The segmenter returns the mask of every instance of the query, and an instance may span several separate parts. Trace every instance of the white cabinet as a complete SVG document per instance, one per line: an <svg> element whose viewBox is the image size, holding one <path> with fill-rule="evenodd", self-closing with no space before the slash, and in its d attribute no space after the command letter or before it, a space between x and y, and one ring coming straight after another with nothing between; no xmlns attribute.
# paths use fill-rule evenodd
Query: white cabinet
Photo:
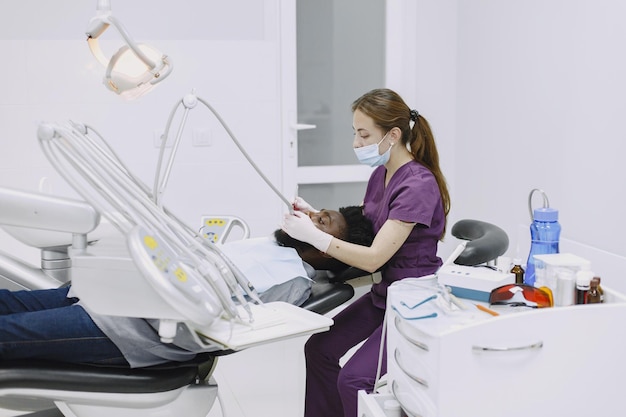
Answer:
<svg viewBox="0 0 626 417"><path fill-rule="evenodd" d="M388 308L387 326L388 336L387 352L388 366L387 378L390 389L410 417L457 417L470 416L493 417L564 416L619 415L626 398L621 380L626 373L626 298L605 288L606 302L602 304L548 308L493 317L477 309L461 312L447 311L433 302L428 308L438 312L438 317L418 320L407 320L400 317L396 309ZM413 304L427 293L423 290L412 291L405 285L389 288L388 305ZM403 317L418 316L420 307L409 312L403 311ZM359 416L371 415L360 411Z"/></svg>

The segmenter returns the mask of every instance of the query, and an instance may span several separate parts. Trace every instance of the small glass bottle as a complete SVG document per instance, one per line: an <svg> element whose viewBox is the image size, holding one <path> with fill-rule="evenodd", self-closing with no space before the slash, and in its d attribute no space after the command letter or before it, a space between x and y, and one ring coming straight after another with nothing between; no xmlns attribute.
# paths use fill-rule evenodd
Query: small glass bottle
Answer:
<svg viewBox="0 0 626 417"><path fill-rule="evenodd" d="M595 278L593 278L590 283L590 287L589 290L587 294L587 303L590 304L596 303L600 303L602 302L601 295L599 289L599 280Z"/></svg>
<svg viewBox="0 0 626 417"><path fill-rule="evenodd" d="M601 284L601 279L599 276L595 276L592 278L592 282L595 281L597 281L598 292L600 296L600 302L603 303L604 301L604 293Z"/></svg>
<svg viewBox="0 0 626 417"><path fill-rule="evenodd" d="M514 267L509 271L515 275L515 283L518 284L523 284L524 282L524 270L521 266L521 260L517 258L515 259L514 260Z"/></svg>
<svg viewBox="0 0 626 417"><path fill-rule="evenodd" d="M590 284L593 277L593 273L589 270L579 270L576 275L576 304L587 304L588 293L590 288Z"/></svg>

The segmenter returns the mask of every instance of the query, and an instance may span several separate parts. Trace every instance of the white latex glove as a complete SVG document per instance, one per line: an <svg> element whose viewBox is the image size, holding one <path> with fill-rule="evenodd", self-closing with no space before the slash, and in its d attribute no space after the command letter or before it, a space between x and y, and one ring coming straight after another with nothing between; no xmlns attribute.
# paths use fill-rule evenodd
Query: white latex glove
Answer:
<svg viewBox="0 0 626 417"><path fill-rule="evenodd" d="M308 213L311 212L316 213L320 211L314 208L307 202L302 198L298 196L294 199L293 204L293 206L296 211L300 211L304 213Z"/></svg>
<svg viewBox="0 0 626 417"><path fill-rule="evenodd" d="M293 238L310 244L320 251L325 252L327 251L333 238L333 236L318 229L307 214L296 210L293 214L286 213L281 227L283 231Z"/></svg>

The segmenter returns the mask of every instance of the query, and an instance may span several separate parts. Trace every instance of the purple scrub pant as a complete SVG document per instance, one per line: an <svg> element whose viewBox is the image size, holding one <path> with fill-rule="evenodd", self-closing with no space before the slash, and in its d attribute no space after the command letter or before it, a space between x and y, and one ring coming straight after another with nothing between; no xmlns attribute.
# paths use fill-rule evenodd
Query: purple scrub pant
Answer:
<svg viewBox="0 0 626 417"><path fill-rule="evenodd" d="M334 324L328 332L320 333L312 336L305 345L306 373L305 417L357 417L357 397L359 389L372 392L375 382L379 355L382 327L385 311L373 304L370 294L368 292L334 317ZM350 348L367 339L342 368L339 364L340 359ZM382 357L381 376L386 372L386 348Z"/></svg>

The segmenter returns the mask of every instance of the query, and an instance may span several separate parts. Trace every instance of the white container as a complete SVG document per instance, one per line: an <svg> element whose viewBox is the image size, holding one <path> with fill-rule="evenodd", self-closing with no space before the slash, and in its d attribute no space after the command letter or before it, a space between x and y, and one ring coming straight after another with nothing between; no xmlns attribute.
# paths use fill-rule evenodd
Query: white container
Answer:
<svg viewBox="0 0 626 417"><path fill-rule="evenodd" d="M569 270L565 269L560 269L557 273L556 291L554 297L554 302L555 306L567 306L574 305L576 302L575 294L576 294L575 274Z"/></svg>
<svg viewBox="0 0 626 417"><path fill-rule="evenodd" d="M534 286L539 287L545 286L556 292L558 272L563 270L567 270L575 275L580 269L590 269L590 261L584 258L568 253L534 255L536 272L536 280Z"/></svg>

